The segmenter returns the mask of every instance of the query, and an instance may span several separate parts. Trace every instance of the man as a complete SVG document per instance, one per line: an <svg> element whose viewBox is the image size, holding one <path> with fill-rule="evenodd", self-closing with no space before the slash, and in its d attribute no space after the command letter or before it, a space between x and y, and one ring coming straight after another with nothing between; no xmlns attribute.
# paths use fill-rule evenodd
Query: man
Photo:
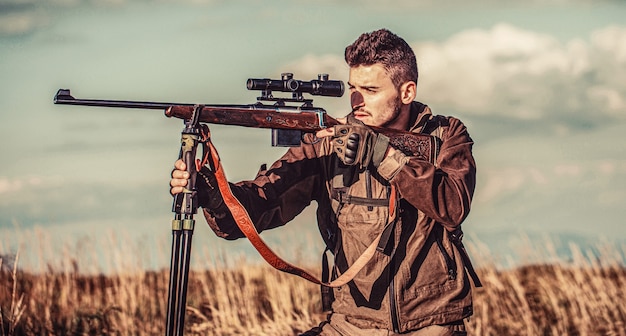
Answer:
<svg viewBox="0 0 626 336"><path fill-rule="evenodd" d="M475 164L472 154L473 142L464 126L457 118L433 116L428 106L415 101L418 75L415 54L404 40L387 30L381 29L361 36L345 49L345 58L350 68L348 85L351 97L352 111L340 126L305 136L300 146L291 148L267 170L260 171L255 180L231 184L231 189L249 213L259 232L286 224L314 200L318 205L317 216L320 232L335 258L332 274L335 278L345 272L373 241L383 236L377 252L349 283L333 290L334 300L329 320L303 335L465 335L464 319L472 314L471 286L468 274L474 275L460 240L460 226L468 214L475 185ZM199 201L208 222L217 235L226 239L235 239L243 237L224 204L211 173L204 168L198 181ZM366 126L374 126L430 134L442 140L437 158L431 162L420 157L408 156L388 144L388 139L373 132ZM172 173L171 194L182 192L189 176L183 162L178 160ZM392 212L391 199L397 199L397 210Z"/></svg>

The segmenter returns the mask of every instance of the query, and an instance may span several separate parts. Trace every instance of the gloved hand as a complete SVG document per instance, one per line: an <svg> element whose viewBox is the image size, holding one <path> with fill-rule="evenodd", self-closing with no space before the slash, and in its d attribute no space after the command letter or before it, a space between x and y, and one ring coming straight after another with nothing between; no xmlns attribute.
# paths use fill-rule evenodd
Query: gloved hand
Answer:
<svg viewBox="0 0 626 336"><path fill-rule="evenodd" d="M224 200L218 187L217 180L213 172L206 167L203 166L198 172L196 182L196 188L198 192L198 204L202 207L210 211L220 209L224 204Z"/></svg>
<svg viewBox="0 0 626 336"><path fill-rule="evenodd" d="M355 123L353 124L343 124L334 126L334 134L331 141L333 146L334 151L344 164L349 165L357 165L361 168L367 167L371 162L376 168L385 156L389 141L387 136L373 132L370 128L362 124Z"/></svg>

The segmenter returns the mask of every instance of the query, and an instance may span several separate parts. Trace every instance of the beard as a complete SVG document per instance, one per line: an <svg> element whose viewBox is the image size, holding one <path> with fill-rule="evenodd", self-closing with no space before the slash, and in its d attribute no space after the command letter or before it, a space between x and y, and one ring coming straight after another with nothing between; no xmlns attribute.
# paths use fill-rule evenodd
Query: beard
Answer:
<svg viewBox="0 0 626 336"><path fill-rule="evenodd" d="M387 121L382 125L381 126L386 128L387 127L395 122L398 118L401 112L401 109L403 105L400 97L399 97L389 105L388 109L392 111L391 116L388 121Z"/></svg>

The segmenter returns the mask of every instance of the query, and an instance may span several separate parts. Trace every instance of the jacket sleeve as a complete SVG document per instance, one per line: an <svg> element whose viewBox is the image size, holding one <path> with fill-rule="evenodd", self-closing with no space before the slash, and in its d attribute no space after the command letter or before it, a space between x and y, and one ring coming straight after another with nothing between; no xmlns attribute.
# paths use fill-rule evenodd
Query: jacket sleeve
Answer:
<svg viewBox="0 0 626 336"><path fill-rule="evenodd" d="M379 173L395 185L401 197L430 217L450 228L460 225L469 213L476 182L476 165L472 153L473 141L470 137L466 128L461 121L455 118L448 118L448 127L443 127L442 144L435 164L407 156L398 151L394 154L385 158L379 167Z"/></svg>
<svg viewBox="0 0 626 336"><path fill-rule="evenodd" d="M231 190L247 211L259 232L281 226L293 219L319 195L319 164L314 146L306 144L291 148L267 170L260 171L254 180L231 183ZM219 209L211 211L203 209L205 217L209 225L218 236L230 240L245 237L224 205Z"/></svg>

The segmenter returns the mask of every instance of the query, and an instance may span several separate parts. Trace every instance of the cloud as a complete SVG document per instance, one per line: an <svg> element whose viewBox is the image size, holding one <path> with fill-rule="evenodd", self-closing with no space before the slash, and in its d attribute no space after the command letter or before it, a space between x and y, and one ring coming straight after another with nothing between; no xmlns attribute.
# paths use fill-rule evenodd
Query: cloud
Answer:
<svg viewBox="0 0 626 336"><path fill-rule="evenodd" d="M472 29L461 32L442 42L420 42L412 43L418 58L421 79L419 95L432 104L439 104L453 107L461 111L477 115L497 115L521 119L539 119L549 116L560 116L583 115L591 109L612 118L624 118L623 114L616 113L626 109L626 48L626 27L610 26L593 32L588 39L574 39L562 42L550 35L530 31L503 23L488 29Z"/></svg>
<svg viewBox="0 0 626 336"><path fill-rule="evenodd" d="M15 179L11 179L6 177L0 177L0 195L9 193L20 192L27 188L37 187L41 185L43 181L41 177L28 177Z"/></svg>
<svg viewBox="0 0 626 336"><path fill-rule="evenodd" d="M106 7L122 7L132 3L145 2L153 2L150 0L48 0L44 1L34 0L0 0L0 36L18 36L30 34L50 25L54 20L58 19L57 12L81 6L89 6L97 8ZM157 2L164 3L174 3L182 5L197 6L215 5L220 0L157 0Z"/></svg>
<svg viewBox="0 0 626 336"><path fill-rule="evenodd" d="M591 42L593 46L605 53L611 54L621 63L626 63L626 27L625 27L615 25L596 31L591 34Z"/></svg>
<svg viewBox="0 0 626 336"><path fill-rule="evenodd" d="M0 15L0 35L11 36L27 34L32 32L43 25L42 17L34 12L16 12L14 13Z"/></svg>
<svg viewBox="0 0 626 336"><path fill-rule="evenodd" d="M35 0L0 0L0 8L4 11L12 9L27 7L29 7L34 5L38 2Z"/></svg>
<svg viewBox="0 0 626 336"><path fill-rule="evenodd" d="M36 0L0 0L0 37L5 36L18 36L30 34L41 28L49 25L51 21L48 10L55 7L62 5L66 6L70 3L76 3L81 0L53 0L42 3Z"/></svg>

